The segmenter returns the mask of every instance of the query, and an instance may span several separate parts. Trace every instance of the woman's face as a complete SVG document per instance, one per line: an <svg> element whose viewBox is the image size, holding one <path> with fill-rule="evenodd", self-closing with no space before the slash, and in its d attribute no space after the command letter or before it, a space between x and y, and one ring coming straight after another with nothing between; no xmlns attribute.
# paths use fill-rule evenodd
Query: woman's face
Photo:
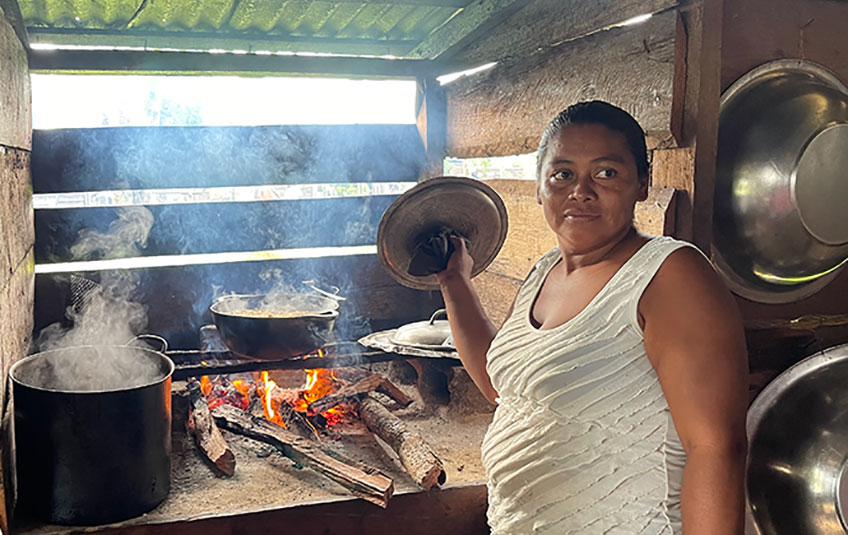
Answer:
<svg viewBox="0 0 848 535"><path fill-rule="evenodd" d="M573 254L584 254L620 240L631 227L635 203L647 197L647 179L638 176L635 160L623 134L599 124L569 125L555 138L551 139L542 163L541 174L537 183L537 200L542 206L547 223L557 235L561 247Z"/></svg>

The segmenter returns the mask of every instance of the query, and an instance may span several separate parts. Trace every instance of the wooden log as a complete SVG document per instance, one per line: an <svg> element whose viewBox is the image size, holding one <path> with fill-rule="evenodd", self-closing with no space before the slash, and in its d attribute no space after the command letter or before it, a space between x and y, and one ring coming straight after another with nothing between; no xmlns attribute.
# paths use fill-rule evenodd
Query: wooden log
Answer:
<svg viewBox="0 0 848 535"><path fill-rule="evenodd" d="M370 395L366 395L360 402L360 415L363 421L369 429L387 443L398 455L404 467L418 485L427 490L439 485L443 485L446 481L446 475L441 460L437 457L421 435L408 429L402 421L388 411L380 402Z"/></svg>
<svg viewBox="0 0 848 535"><path fill-rule="evenodd" d="M310 404L309 409L309 414L320 414L344 402L361 396L370 392L376 391L382 393L401 405L405 407L412 403L413 399L406 395L401 390L385 377L379 374L371 374L356 382L343 387L334 393L323 397Z"/></svg>
<svg viewBox="0 0 848 535"><path fill-rule="evenodd" d="M187 424L188 431L193 435L198 448L209 462L221 473L227 476L233 476L236 463L234 455L226 442L212 417L205 397L201 391L200 382L193 378L188 381L189 398L190 400Z"/></svg>
<svg viewBox="0 0 848 535"><path fill-rule="evenodd" d="M223 405L213 411L213 415L218 424L229 430L255 439L273 446L291 460L303 466L308 467L342 485L355 495L385 508L393 493L393 481L380 473L375 469L370 473L339 460L339 454L330 455L309 442L280 427L265 420L253 417L235 407Z"/></svg>
<svg viewBox="0 0 848 535"><path fill-rule="evenodd" d="M359 381L345 386L333 393L325 396L308 405L308 414L320 414L346 401L352 400L358 396L372 392L378 388L384 379L380 374L372 374Z"/></svg>
<svg viewBox="0 0 848 535"><path fill-rule="evenodd" d="M288 430L306 439L320 439L320 436L314 426L311 425L304 416L299 413L290 405L286 401L282 401L277 408L281 418L286 425Z"/></svg>
<svg viewBox="0 0 848 535"><path fill-rule="evenodd" d="M386 377L382 377L382 379L376 390L377 391L387 396L397 403L404 407L406 407L412 403L413 399L404 393Z"/></svg>

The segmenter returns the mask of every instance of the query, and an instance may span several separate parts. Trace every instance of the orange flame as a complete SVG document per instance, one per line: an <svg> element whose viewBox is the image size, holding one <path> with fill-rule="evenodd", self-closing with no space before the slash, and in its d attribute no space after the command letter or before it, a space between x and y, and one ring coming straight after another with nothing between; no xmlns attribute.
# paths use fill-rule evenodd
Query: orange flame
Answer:
<svg viewBox="0 0 848 535"><path fill-rule="evenodd" d="M209 396L213 387L212 383L210 381L208 376L205 375L201 377L201 391L204 396Z"/></svg>
<svg viewBox="0 0 848 535"><path fill-rule="evenodd" d="M250 404L250 386L242 380L237 379L232 381L232 385L244 396L245 403L245 407L248 407Z"/></svg>
<svg viewBox="0 0 848 535"><path fill-rule="evenodd" d="M271 394L276 385L274 381L269 379L269 373L266 371L262 371L261 376L263 383L263 393L262 397L264 410L266 418L273 422L276 415L273 409L271 401Z"/></svg>

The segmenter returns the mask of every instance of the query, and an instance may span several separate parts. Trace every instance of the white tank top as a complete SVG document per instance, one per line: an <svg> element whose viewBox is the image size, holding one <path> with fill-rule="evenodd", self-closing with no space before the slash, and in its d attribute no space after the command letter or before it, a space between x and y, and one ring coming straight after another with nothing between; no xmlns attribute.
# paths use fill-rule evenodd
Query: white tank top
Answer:
<svg viewBox="0 0 848 535"><path fill-rule="evenodd" d="M604 534L677 535L681 534L680 493L685 454L678 437L657 376L646 354L637 309L640 297L667 256L675 250L690 244L667 237L657 237L644 244L621 268L581 312L563 325L547 330L536 329L530 321L531 307L544 279L560 258L559 249L550 250L537 264L520 289L512 313L494 339L487 356L487 370L500 402L481 447L489 494L488 520L494 535L549 534Z"/></svg>

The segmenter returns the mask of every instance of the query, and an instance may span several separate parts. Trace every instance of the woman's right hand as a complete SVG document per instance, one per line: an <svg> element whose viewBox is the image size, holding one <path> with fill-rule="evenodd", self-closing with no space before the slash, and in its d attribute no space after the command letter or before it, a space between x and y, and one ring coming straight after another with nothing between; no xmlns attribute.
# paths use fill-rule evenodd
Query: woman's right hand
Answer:
<svg viewBox="0 0 848 535"><path fill-rule="evenodd" d="M449 238L453 247L453 252L449 258L446 268L442 271L434 274L440 284L444 284L454 278L461 278L470 280L474 262L465 245L465 240L457 236L450 236Z"/></svg>

